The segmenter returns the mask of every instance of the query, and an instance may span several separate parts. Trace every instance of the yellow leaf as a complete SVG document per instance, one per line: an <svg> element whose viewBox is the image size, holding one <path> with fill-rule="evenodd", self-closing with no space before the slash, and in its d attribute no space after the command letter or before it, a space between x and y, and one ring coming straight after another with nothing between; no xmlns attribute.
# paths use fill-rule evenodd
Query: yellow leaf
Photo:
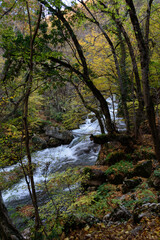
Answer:
<svg viewBox="0 0 160 240"><path fill-rule="evenodd" d="M84 229L84 231L88 231L90 227L87 225Z"/></svg>
<svg viewBox="0 0 160 240"><path fill-rule="evenodd" d="M106 227L104 223L98 223L99 226L103 228L107 228Z"/></svg>

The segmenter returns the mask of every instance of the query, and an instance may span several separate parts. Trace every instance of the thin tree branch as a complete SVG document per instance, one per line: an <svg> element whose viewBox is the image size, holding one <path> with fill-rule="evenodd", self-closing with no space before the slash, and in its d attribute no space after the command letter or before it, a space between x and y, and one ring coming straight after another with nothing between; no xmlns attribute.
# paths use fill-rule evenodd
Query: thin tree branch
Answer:
<svg viewBox="0 0 160 240"><path fill-rule="evenodd" d="M16 0L12 6L5 12L0 16L0 20L11 11L12 11L12 10L17 2L17 0Z"/></svg>

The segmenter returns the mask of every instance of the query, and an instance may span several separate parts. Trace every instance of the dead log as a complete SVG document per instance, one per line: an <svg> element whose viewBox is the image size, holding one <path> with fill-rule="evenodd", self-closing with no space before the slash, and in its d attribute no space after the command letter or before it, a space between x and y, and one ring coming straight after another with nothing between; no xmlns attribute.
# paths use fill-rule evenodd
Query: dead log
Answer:
<svg viewBox="0 0 160 240"><path fill-rule="evenodd" d="M90 136L90 140L97 144L101 144L101 145L105 144L109 142L117 142L121 143L121 145L125 147L125 151L127 152L131 152L135 149L133 149L133 144L134 146L135 141L134 137L130 136L131 135L121 134L102 134L100 135L92 135Z"/></svg>

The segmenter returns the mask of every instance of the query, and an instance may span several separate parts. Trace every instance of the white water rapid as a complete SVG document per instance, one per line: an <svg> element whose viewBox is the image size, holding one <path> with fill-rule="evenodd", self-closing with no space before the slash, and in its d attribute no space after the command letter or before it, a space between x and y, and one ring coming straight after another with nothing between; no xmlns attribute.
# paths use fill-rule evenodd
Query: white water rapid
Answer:
<svg viewBox="0 0 160 240"><path fill-rule="evenodd" d="M91 142L89 138L90 134L96 134L100 133L100 129L97 120L93 122L88 118L85 123L78 128L80 129L73 130L74 138L72 142L68 145L62 145L58 147L54 148L48 148L44 150L38 151L32 154L32 162L36 164L36 169L34 175L34 180L36 184L44 180L44 174L46 166L49 162L48 174L53 173L59 170L64 170L68 167L87 165L93 165L97 159L98 154L99 152L100 146L95 144ZM5 203L15 200L25 199L29 195L25 179L21 179L19 183L15 184L12 188L2 192L3 199ZM114 107L113 107L111 99L107 99L109 104L110 112L113 119L115 114L116 116L118 104L114 102ZM119 129L124 129L125 125L122 119L116 117L116 121ZM14 169L18 164L5 168L5 171L10 171ZM25 157L23 162L27 161Z"/></svg>

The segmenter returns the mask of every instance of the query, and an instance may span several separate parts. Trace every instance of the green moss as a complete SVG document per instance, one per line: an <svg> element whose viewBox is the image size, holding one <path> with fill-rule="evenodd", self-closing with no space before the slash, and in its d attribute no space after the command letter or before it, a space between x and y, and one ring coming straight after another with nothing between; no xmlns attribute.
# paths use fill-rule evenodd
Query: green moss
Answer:
<svg viewBox="0 0 160 240"><path fill-rule="evenodd" d="M137 202L140 203L146 203L150 202L148 203L153 203L157 202L157 195L153 192L151 191L153 190L148 189L144 189L143 191L137 194L137 200L138 198Z"/></svg>
<svg viewBox="0 0 160 240"><path fill-rule="evenodd" d="M92 169L88 167L86 167L83 169L83 173L86 175L87 174L91 174L92 173Z"/></svg>
<svg viewBox="0 0 160 240"><path fill-rule="evenodd" d="M97 195L99 196L103 196L103 197L108 195L109 192L113 192L117 189L116 188L114 185L110 184L103 184L99 186L97 190Z"/></svg>
<svg viewBox="0 0 160 240"><path fill-rule="evenodd" d="M110 174L119 173L127 173L133 169L133 163L128 161L125 161L121 160L121 161L111 166L107 169L105 173L106 175Z"/></svg>
<svg viewBox="0 0 160 240"><path fill-rule="evenodd" d="M125 155L124 152L120 151L119 152L115 151L117 152L112 152L107 155L105 162L107 165L112 165L121 160L124 159Z"/></svg>
<svg viewBox="0 0 160 240"><path fill-rule="evenodd" d="M160 168L156 169L153 173L154 176L160 178Z"/></svg>
<svg viewBox="0 0 160 240"><path fill-rule="evenodd" d="M127 154L122 151L115 151L117 152L112 152L108 154L105 160L105 165L109 165L109 166L113 165L118 162L122 160L124 160L128 161L132 160L132 156L129 154Z"/></svg>

